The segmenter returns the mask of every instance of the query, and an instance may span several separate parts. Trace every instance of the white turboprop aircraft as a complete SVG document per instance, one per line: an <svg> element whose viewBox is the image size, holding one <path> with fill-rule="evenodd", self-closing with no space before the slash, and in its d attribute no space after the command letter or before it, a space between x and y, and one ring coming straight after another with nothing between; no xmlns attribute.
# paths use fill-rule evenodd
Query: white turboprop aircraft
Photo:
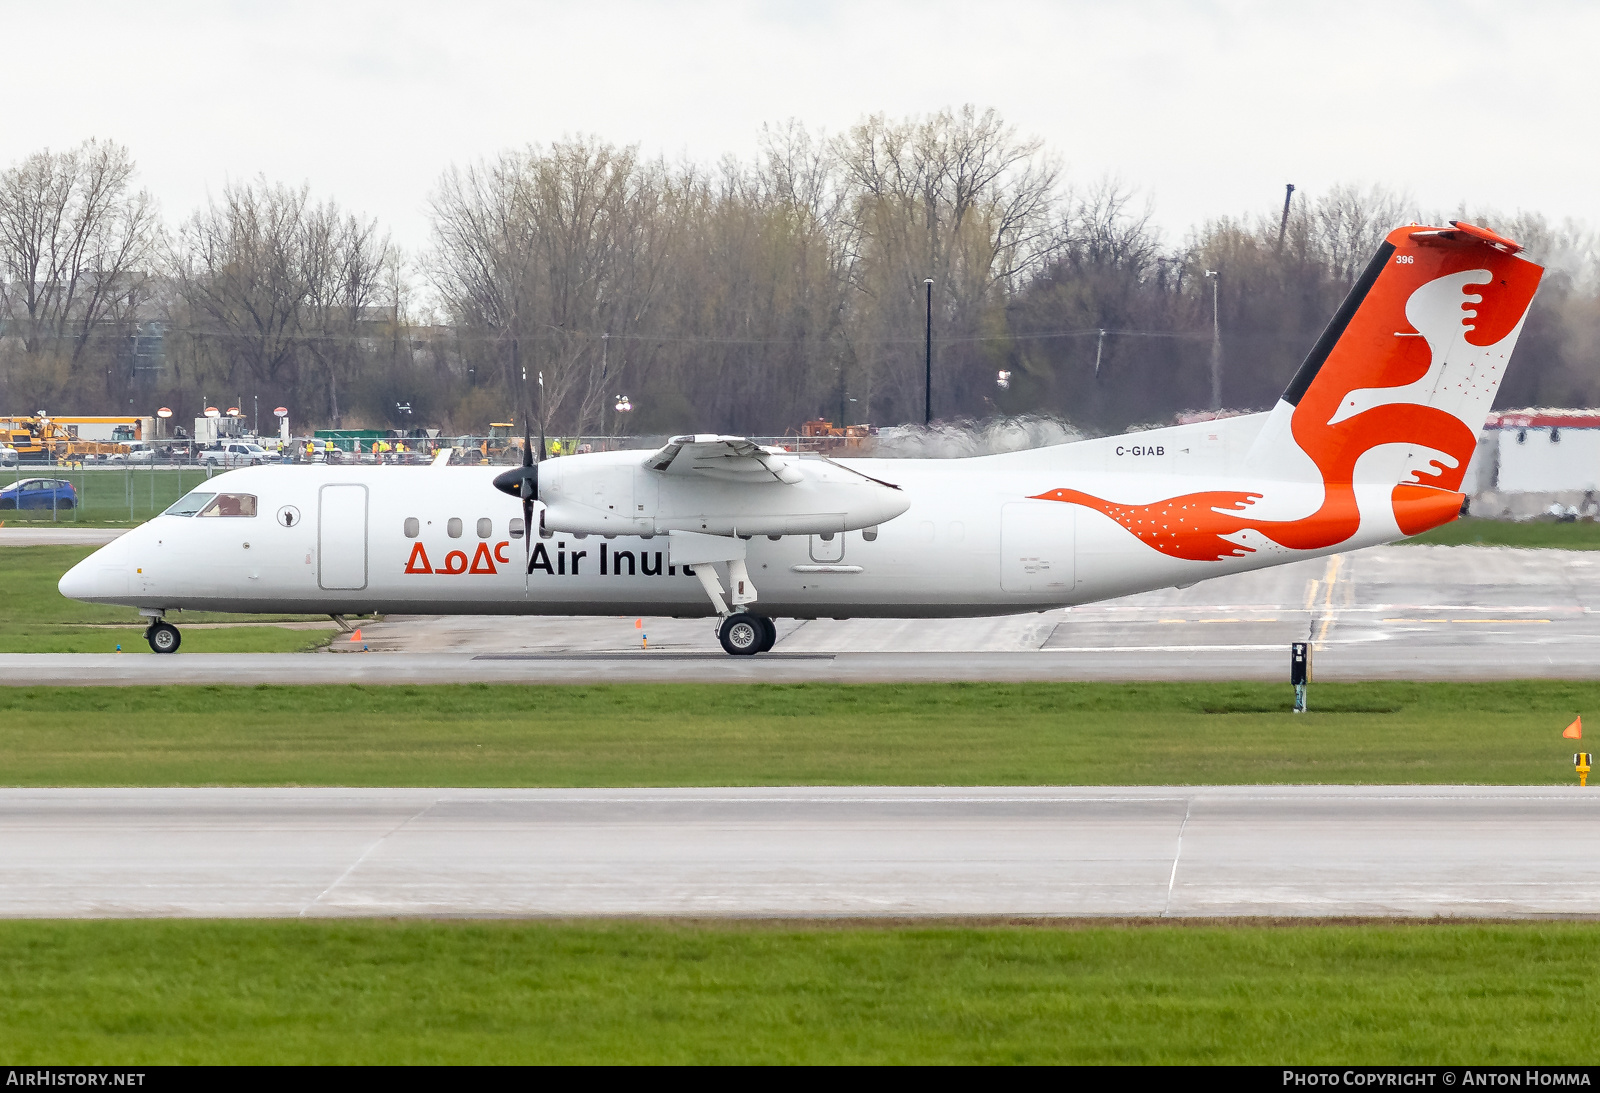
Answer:
<svg viewBox="0 0 1600 1093"><path fill-rule="evenodd" d="M60 579L60 592L74 600L132 605L151 620L146 639L157 652L176 652L181 636L165 616L172 611L719 616L721 644L732 655L766 652L775 640L774 617L956 617L1044 611L1390 541L1450 521L1463 505L1459 487L1542 272L1509 240L1468 223L1407 228L1390 233L1271 412L993 456L932 460L829 459L763 447L733 436L682 436L643 458L637 450L570 456L515 468L263 467L229 471L80 563Z"/></svg>

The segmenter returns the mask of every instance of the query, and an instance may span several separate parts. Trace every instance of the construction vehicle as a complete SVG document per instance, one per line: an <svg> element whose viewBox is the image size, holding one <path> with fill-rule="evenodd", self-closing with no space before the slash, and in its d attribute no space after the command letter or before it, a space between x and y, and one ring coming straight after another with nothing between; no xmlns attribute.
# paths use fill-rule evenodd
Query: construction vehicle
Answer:
<svg viewBox="0 0 1600 1093"><path fill-rule="evenodd" d="M51 420L65 427L78 440L118 443L126 443L136 441L149 441L155 439L155 418L150 416L53 416Z"/></svg>
<svg viewBox="0 0 1600 1093"><path fill-rule="evenodd" d="M489 425L489 448L491 453L503 450L510 445L514 438L515 426L514 422L494 422Z"/></svg>
<svg viewBox="0 0 1600 1093"><path fill-rule="evenodd" d="M803 423L799 432L800 450L829 452L840 450L852 451L861 449L871 435L871 427L867 424L839 426L834 426L832 422L822 419L814 419Z"/></svg>
<svg viewBox="0 0 1600 1093"><path fill-rule="evenodd" d="M127 444L153 434L152 419L136 417L54 417L42 412L31 417L0 417L0 439L16 450L18 462L62 463L101 459L126 452Z"/></svg>
<svg viewBox="0 0 1600 1093"><path fill-rule="evenodd" d="M522 445L521 438L516 431L515 422L491 422L489 428L489 434L486 442L487 447L484 453L490 462L504 462L507 452L520 453Z"/></svg>

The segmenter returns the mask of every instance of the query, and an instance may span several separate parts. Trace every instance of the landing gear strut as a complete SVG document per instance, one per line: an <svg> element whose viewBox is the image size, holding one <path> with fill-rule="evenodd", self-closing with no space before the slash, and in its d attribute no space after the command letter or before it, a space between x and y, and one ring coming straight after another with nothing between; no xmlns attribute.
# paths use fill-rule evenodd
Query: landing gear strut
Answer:
<svg viewBox="0 0 1600 1093"><path fill-rule="evenodd" d="M153 652L159 654L176 653L181 643L181 635L176 627L163 621L154 621L145 632L145 637Z"/></svg>

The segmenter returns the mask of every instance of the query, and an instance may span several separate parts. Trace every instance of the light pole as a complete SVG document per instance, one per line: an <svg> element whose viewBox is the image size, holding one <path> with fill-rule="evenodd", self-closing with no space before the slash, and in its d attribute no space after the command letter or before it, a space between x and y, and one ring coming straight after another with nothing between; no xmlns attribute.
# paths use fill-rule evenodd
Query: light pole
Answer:
<svg viewBox="0 0 1600 1093"><path fill-rule="evenodd" d="M1222 354L1220 331L1218 295L1220 280L1220 270L1206 270L1204 276L1212 281L1213 291L1213 337L1210 362L1211 372L1211 410L1215 412L1221 410Z"/></svg>
<svg viewBox="0 0 1600 1093"><path fill-rule="evenodd" d="M926 278L924 283L926 292L925 358L925 410L924 421L926 426L931 424L931 335L933 278Z"/></svg>
<svg viewBox="0 0 1600 1093"><path fill-rule="evenodd" d="M601 337L602 345L602 365L601 390L603 391L609 388L608 376L608 350L609 332L604 332ZM609 435L607 427L606 414L606 401L602 395L600 408L601 416L601 435L602 450L609 450L609 445L606 439Z"/></svg>
<svg viewBox="0 0 1600 1093"><path fill-rule="evenodd" d="M1294 184L1286 184L1286 192L1282 216L1280 222L1280 228L1277 241L1277 253L1282 254L1286 233L1287 221L1290 211L1292 195L1296 188Z"/></svg>

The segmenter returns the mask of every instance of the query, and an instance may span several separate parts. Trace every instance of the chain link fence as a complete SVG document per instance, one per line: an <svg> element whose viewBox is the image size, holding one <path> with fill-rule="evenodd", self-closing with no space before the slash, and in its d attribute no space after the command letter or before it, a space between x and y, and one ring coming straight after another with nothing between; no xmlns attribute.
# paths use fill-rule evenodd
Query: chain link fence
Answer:
<svg viewBox="0 0 1600 1093"><path fill-rule="evenodd" d="M116 526L136 524L156 515L215 474L240 467L261 465L338 466L428 466L448 449L448 466L513 465L522 461L521 437L469 435L459 437L369 440L297 438L268 447L259 441L225 441L217 446L157 441L134 456L77 456L50 461L15 459L0 468L0 524L79 523ZM669 441L667 436L546 437L546 458L603 451L654 451ZM758 443L792 451L844 455L871 454L856 437L750 437Z"/></svg>

